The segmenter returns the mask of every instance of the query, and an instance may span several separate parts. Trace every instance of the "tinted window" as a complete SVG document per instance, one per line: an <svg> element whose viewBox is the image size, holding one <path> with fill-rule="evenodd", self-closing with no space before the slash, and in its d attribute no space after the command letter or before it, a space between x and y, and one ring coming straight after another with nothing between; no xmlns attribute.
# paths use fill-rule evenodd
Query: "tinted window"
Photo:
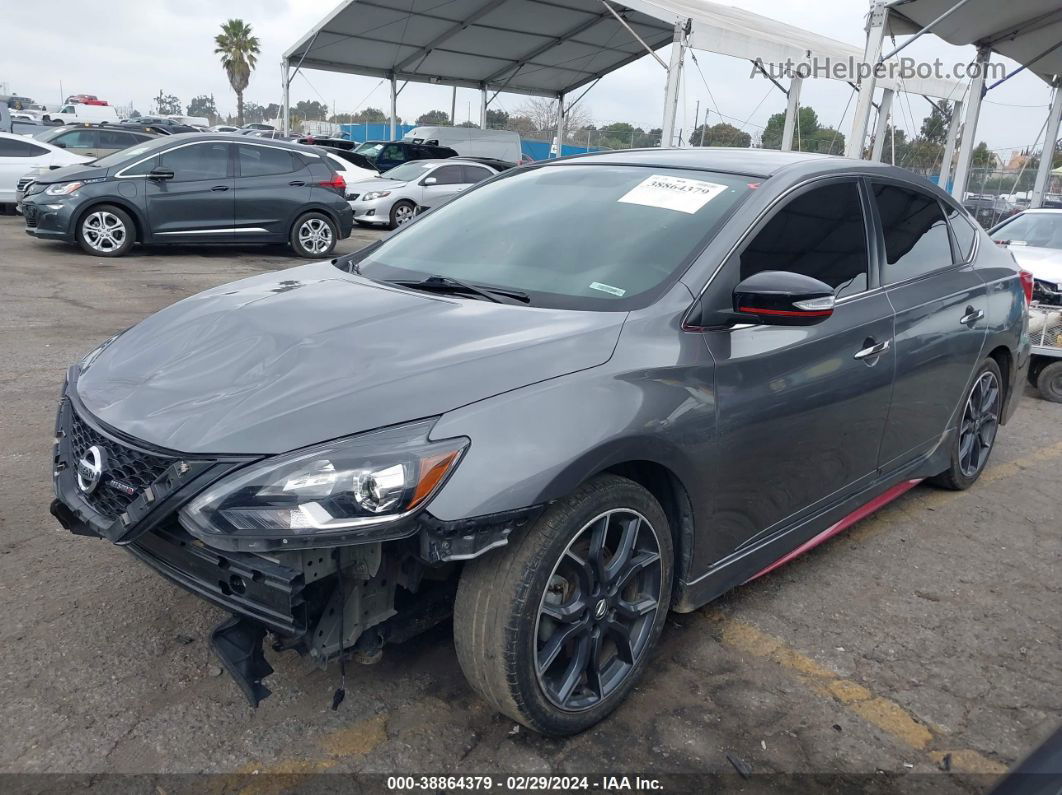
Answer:
<svg viewBox="0 0 1062 795"><path fill-rule="evenodd" d="M436 178L436 184L442 185L461 184L465 182L464 174L464 170L462 166L445 166L434 169L429 176Z"/></svg>
<svg viewBox="0 0 1062 795"><path fill-rule="evenodd" d="M118 150L126 148L144 139L144 137L139 138L125 132L112 130L104 130L102 129L97 132L99 141L98 145L100 148Z"/></svg>
<svg viewBox="0 0 1062 795"><path fill-rule="evenodd" d="M49 150L33 144L27 141L4 138L0 138L0 157L34 157L46 154Z"/></svg>
<svg viewBox="0 0 1062 795"><path fill-rule="evenodd" d="M220 142L210 142L188 145L165 152L161 155L159 167L174 171L174 181L185 181L204 180L225 178L228 174L229 144Z"/></svg>
<svg viewBox="0 0 1062 795"><path fill-rule="evenodd" d="M51 142L57 146L62 146L66 148L78 148L91 149L98 146L99 137L96 131L88 129L79 129L66 132L54 138Z"/></svg>
<svg viewBox="0 0 1062 795"><path fill-rule="evenodd" d="M764 227L742 253L740 259L741 280L765 270L785 271L803 274L819 280L834 288L838 297L864 292L868 286L868 255L865 224L857 185L853 182L842 182L810 190L789 202Z"/></svg>
<svg viewBox="0 0 1062 795"><path fill-rule="evenodd" d="M289 151L271 147L240 144L237 148L241 176L248 177L290 173L296 169Z"/></svg>
<svg viewBox="0 0 1062 795"><path fill-rule="evenodd" d="M361 262L360 273L372 279L421 279L434 275L529 292L535 306L612 310L643 304L655 290L668 283L722 223L734 206L749 194L748 177L709 172L629 166L571 164L511 173L469 191L458 201L445 204L372 249ZM499 206L505 208L505 223L497 223Z"/></svg>
<svg viewBox="0 0 1062 795"><path fill-rule="evenodd" d="M404 147L396 145L388 145L383 147L380 153L379 158L387 161L398 162L406 161L407 157Z"/></svg>
<svg viewBox="0 0 1062 795"><path fill-rule="evenodd" d="M463 166L464 176L463 181L467 183L475 183L487 179L495 173L483 167L473 166Z"/></svg>
<svg viewBox="0 0 1062 795"><path fill-rule="evenodd" d="M893 283L919 276L950 265L952 261L952 253L945 218L936 199L922 193L892 185L875 184L874 194L882 224L886 251L884 283Z"/></svg>
<svg viewBox="0 0 1062 795"><path fill-rule="evenodd" d="M958 262L965 262L970 258L974 244L976 232L972 220L952 206L945 204L945 209L958 249Z"/></svg>
<svg viewBox="0 0 1062 795"><path fill-rule="evenodd" d="M150 157L142 163L127 168L123 170L123 176L145 176L158 165L158 157ZM101 162L97 160L95 164L97 165Z"/></svg>

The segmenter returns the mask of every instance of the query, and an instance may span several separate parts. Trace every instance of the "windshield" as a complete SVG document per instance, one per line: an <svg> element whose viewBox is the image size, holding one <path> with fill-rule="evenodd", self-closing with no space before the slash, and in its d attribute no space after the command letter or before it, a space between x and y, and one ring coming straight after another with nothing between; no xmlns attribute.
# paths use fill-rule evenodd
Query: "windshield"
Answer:
<svg viewBox="0 0 1062 795"><path fill-rule="evenodd" d="M991 238L997 241L1005 241L1012 245L1019 245L1057 249L1062 249L1062 213L1023 213L990 234Z"/></svg>
<svg viewBox="0 0 1062 795"><path fill-rule="evenodd" d="M604 310L623 310L647 304L656 293L663 290L711 237L728 214L750 192L749 177L691 170L590 164L549 166L508 174L475 189L423 217L366 254L359 267L360 274L376 280L421 280L434 276L527 293L534 306Z"/></svg>
<svg viewBox="0 0 1062 795"><path fill-rule="evenodd" d="M433 168L437 164L420 161L403 164L395 167L384 172L381 176L386 179L395 180L411 181L420 178L424 172Z"/></svg>
<svg viewBox="0 0 1062 795"><path fill-rule="evenodd" d="M366 142L353 151L368 158L373 159L377 157L381 151L384 145L382 142Z"/></svg>
<svg viewBox="0 0 1062 795"><path fill-rule="evenodd" d="M159 138L118 151L94 161L92 165L107 168L112 166L125 164L127 161L131 163L138 159L149 155L167 143L167 138Z"/></svg>

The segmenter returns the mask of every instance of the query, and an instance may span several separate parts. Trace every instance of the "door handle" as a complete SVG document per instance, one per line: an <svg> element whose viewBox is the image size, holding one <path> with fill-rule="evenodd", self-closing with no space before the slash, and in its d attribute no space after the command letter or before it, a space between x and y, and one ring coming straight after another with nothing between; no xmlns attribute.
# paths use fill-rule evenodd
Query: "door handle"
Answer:
<svg viewBox="0 0 1062 795"><path fill-rule="evenodd" d="M889 350L891 343L890 339L883 342L872 344L855 353L852 357L858 360L864 360L874 358ZM864 344L867 342L873 342L869 338Z"/></svg>
<svg viewBox="0 0 1062 795"><path fill-rule="evenodd" d="M302 187L306 185L306 182L301 180L295 180L288 182L289 186L296 187Z"/></svg>
<svg viewBox="0 0 1062 795"><path fill-rule="evenodd" d="M216 185L211 188L211 191L216 192L223 192L228 190L230 188L226 185Z"/></svg>
<svg viewBox="0 0 1062 795"><path fill-rule="evenodd" d="M970 305L965 309L966 313L960 320L961 324L972 328L975 323L984 317L984 311L979 309L975 310Z"/></svg>

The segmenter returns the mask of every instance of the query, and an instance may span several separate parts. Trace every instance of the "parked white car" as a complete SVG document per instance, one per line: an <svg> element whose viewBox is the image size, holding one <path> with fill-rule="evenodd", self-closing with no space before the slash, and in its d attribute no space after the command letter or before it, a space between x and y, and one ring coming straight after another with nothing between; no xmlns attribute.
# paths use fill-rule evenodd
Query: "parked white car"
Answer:
<svg viewBox="0 0 1062 795"><path fill-rule="evenodd" d="M469 159L448 158L432 160L417 160L395 167L372 179L347 185L347 196L357 224L365 226L382 224L391 229L411 221L418 212L429 209L442 203L475 184L491 177L511 166L508 162L491 165Z"/></svg>
<svg viewBox="0 0 1062 795"><path fill-rule="evenodd" d="M344 180L347 186L346 194L349 200L352 185L370 180L380 175L374 170L360 167L332 152L326 150L325 155Z"/></svg>
<svg viewBox="0 0 1062 795"><path fill-rule="evenodd" d="M0 204L16 204L16 190L23 179L53 168L88 162L92 159L78 155L56 146L21 135L0 132Z"/></svg>
<svg viewBox="0 0 1062 795"><path fill-rule="evenodd" d="M1055 305L1062 305L1062 209L1034 209L1024 211L1009 218L989 231L989 235L997 244L1008 248L1021 268L1032 273L1034 280L1034 298L1039 302Z"/></svg>

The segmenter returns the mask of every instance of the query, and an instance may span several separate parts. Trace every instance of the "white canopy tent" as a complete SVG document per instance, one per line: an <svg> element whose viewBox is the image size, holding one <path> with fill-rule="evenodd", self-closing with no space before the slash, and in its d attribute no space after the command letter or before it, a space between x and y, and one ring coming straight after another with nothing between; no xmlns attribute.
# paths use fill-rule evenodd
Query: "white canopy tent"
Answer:
<svg viewBox="0 0 1062 795"><path fill-rule="evenodd" d="M1008 57L1055 87L1046 128L1045 143L1032 198L1032 207L1040 206L1044 196L1062 115L1062 6L1056 0L894 0L886 5L879 0L872 11L867 40L867 62L878 61L884 34L921 36L929 32L954 45L977 45L977 63L987 67L993 51ZM970 87L952 194L961 200L964 196L975 142L976 129L982 101L987 89L983 70L970 78ZM859 107L853 124L853 139L859 129L864 129L870 110ZM951 145L946 149L941 184L945 184L951 157ZM960 116L955 113L948 139L953 144ZM886 55L895 56L909 41Z"/></svg>
<svg viewBox="0 0 1062 795"><path fill-rule="evenodd" d="M282 61L284 126L287 130L290 82L299 69L306 68L383 77L390 80L392 137L396 131L396 99L406 81L475 88L481 91L481 126L485 126L488 104L501 91L552 97L561 101L557 136L562 139L565 116L582 94L570 102L565 98L582 87L586 91L603 76L649 53L667 69L662 145L672 145L685 49L694 48L763 63L862 62L863 49L742 10L701 0L345 0L287 50ZM900 86L884 79L876 148L878 155L892 93L899 89L932 97L956 99L964 88L954 81L911 79ZM791 76L783 148L790 148L799 100L801 77ZM670 64L665 64L655 51L673 42ZM868 112L873 99L871 90L864 99Z"/></svg>

